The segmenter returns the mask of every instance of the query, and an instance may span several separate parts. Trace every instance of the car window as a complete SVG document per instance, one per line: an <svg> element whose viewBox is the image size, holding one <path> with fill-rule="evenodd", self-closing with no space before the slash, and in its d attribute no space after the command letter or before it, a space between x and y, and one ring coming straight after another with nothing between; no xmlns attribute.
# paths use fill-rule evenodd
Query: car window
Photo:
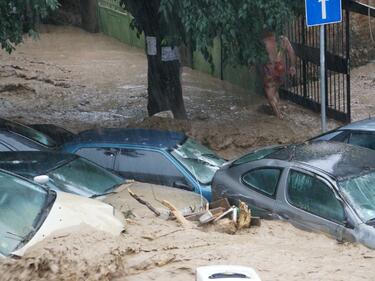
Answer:
<svg viewBox="0 0 375 281"><path fill-rule="evenodd" d="M101 195L111 191L125 181L122 178L112 173L107 170L92 163L82 158L76 158L76 159L58 167L48 173L51 181L60 189L66 192L74 193L80 195L84 195L88 197Z"/></svg>
<svg viewBox="0 0 375 281"><path fill-rule="evenodd" d="M266 168L264 169L259 169L248 172L243 175L242 179L245 184L246 185L270 196L275 196L279 179L281 174L281 170L276 168Z"/></svg>
<svg viewBox="0 0 375 281"><path fill-rule="evenodd" d="M25 137L33 141L48 147L56 147L57 143L52 139L48 136L32 128L18 123L3 119L0 119L0 127Z"/></svg>
<svg viewBox="0 0 375 281"><path fill-rule="evenodd" d="M232 163L232 166L235 166L240 165L254 161L263 159L275 152L276 152L286 147L284 146L270 146L272 147L268 147L256 150L249 153L241 157Z"/></svg>
<svg viewBox="0 0 375 281"><path fill-rule="evenodd" d="M121 149L121 151L117 157L116 164L116 168L124 177L144 182L147 182L164 185L173 186L176 181L182 181L186 182L183 176L178 169L174 166L172 162L159 152L137 149Z"/></svg>
<svg viewBox="0 0 375 281"><path fill-rule="evenodd" d="M321 135L320 136L313 139L314 140L328 141L343 134L343 132L341 131L335 131Z"/></svg>
<svg viewBox="0 0 375 281"><path fill-rule="evenodd" d="M335 222L342 223L345 221L344 211L342 206L331 189L322 181L317 178L291 169L288 179L288 199L291 204L300 209Z"/></svg>
<svg viewBox="0 0 375 281"><path fill-rule="evenodd" d="M375 149L375 135L371 133L361 132L354 132L352 133L351 133L349 141L350 144L356 145L367 148L374 149Z"/></svg>
<svg viewBox="0 0 375 281"><path fill-rule="evenodd" d="M24 238L30 233L35 231L37 220L44 206L47 196L47 192L38 186L24 180L4 173L0 173L0 253L7 256L19 246Z"/></svg>
<svg viewBox="0 0 375 281"><path fill-rule="evenodd" d="M90 160L95 163L107 169L111 169L111 171L114 167L115 160L116 156L116 152L117 151L106 148L82 148L77 151L76 154L80 156Z"/></svg>
<svg viewBox="0 0 375 281"><path fill-rule="evenodd" d="M1 143L0 144L0 152L12 151L11 150L11 149L5 145Z"/></svg>
<svg viewBox="0 0 375 281"><path fill-rule="evenodd" d="M225 162L224 160L217 155L212 151L190 138L188 138L183 144L179 145L174 149L170 152L174 157L178 161L202 184L207 185L211 183L215 173Z"/></svg>

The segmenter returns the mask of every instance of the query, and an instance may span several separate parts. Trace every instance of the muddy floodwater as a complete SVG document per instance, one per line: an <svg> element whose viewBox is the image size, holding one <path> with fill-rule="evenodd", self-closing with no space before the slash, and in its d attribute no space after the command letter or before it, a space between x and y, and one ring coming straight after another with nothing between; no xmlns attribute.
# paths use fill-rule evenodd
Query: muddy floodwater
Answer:
<svg viewBox="0 0 375 281"><path fill-rule="evenodd" d="M302 141L320 132L320 116L288 102L282 101L282 110L286 118L280 121L272 115L263 96L239 88L200 72L185 68L182 73L184 99L190 121L176 121L164 116L148 118L146 109L147 99L146 59L143 50L130 47L101 34L90 34L73 27L44 26L39 41L28 39L11 55L0 53L0 116L28 123L54 123L76 132L89 128L126 126L180 130L189 134L227 158L236 156L252 148L272 144ZM216 229L183 229L174 222L157 219L151 215L127 220L127 231L121 238L114 238L83 226L73 234L59 233L33 248L20 260L0 262L0 280L118 280L123 281L154 280L163 281L168 280L185 281L194 280L194 271L197 266L213 264L236 264L254 267L264 280L331 280L373 280L375 252L359 245L341 244L320 234L303 232L286 223L265 221L261 226L233 235L222 233ZM352 70L353 109L354 120L375 115L375 63ZM341 124L329 120L329 127L333 128Z"/></svg>
<svg viewBox="0 0 375 281"><path fill-rule="evenodd" d="M304 139L318 133L320 129L320 120L318 115L288 102L281 103L285 118L282 122L273 116L262 95L244 90L200 72L185 67L182 74L184 98L190 122L175 122L167 118L147 118L147 63L143 50L130 47L101 34L90 34L73 27L64 27L44 26L39 40L28 39L10 56L4 53L0 53L0 108L2 116L30 123L38 123L42 122L53 123L75 131L100 126L112 127L125 126L133 126L158 127L183 130L219 151L230 157L251 147L274 143L283 143ZM338 126L337 122L330 122L330 127Z"/></svg>

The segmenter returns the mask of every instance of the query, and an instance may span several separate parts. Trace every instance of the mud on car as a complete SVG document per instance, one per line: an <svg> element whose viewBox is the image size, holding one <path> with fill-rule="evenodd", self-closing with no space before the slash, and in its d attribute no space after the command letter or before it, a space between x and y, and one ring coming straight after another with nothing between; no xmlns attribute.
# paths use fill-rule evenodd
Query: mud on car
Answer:
<svg viewBox="0 0 375 281"><path fill-rule="evenodd" d="M370 248L375 249L375 151L347 144L321 141L322 142L307 143L295 145L269 147L252 152L223 166L216 174L213 181L213 200L225 197L234 202L243 201L247 203L255 213L266 218L278 218L291 222L294 226L306 230L325 233L341 241L359 242Z"/></svg>

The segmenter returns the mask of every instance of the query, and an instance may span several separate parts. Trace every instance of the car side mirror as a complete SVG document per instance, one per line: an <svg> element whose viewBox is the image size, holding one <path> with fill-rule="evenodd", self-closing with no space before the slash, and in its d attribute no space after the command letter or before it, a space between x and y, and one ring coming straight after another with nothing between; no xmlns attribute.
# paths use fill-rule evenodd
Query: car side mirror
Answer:
<svg viewBox="0 0 375 281"><path fill-rule="evenodd" d="M180 180L176 181L173 184L174 187L185 190L193 192L195 189L184 182Z"/></svg>
<svg viewBox="0 0 375 281"><path fill-rule="evenodd" d="M40 176L36 176L33 178L34 182L35 182L42 185L47 184L50 180L49 176L47 175L38 175Z"/></svg>

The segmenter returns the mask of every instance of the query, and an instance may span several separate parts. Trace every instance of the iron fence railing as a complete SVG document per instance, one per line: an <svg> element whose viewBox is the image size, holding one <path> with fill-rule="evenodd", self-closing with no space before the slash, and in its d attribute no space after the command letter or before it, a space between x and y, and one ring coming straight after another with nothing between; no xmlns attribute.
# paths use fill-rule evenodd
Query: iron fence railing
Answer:
<svg viewBox="0 0 375 281"><path fill-rule="evenodd" d="M320 69L319 27L306 28L305 19L302 17L297 19L289 25L286 32L295 50L297 56L296 75L293 79L288 79L280 91L282 98L288 99L313 110L319 112L321 107L320 104L320 81L319 77ZM328 116L344 122L350 122L351 118L350 93L350 51L349 47L350 41L350 16L348 11L345 11L343 17L343 23L325 26L326 34L326 103Z"/></svg>

